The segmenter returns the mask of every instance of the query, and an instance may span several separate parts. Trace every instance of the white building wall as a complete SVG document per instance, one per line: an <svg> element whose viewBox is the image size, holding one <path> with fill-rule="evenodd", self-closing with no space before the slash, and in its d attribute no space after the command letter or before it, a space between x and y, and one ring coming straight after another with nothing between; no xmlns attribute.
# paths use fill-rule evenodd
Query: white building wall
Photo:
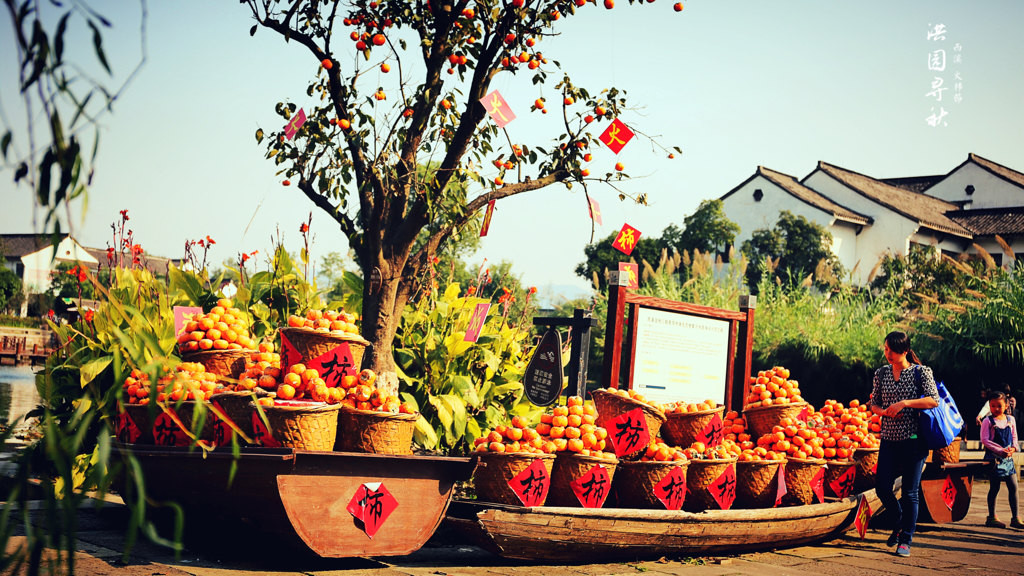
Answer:
<svg viewBox="0 0 1024 576"><path fill-rule="evenodd" d="M774 227L778 221L780 211L787 210L795 215L802 216L831 230L832 216L800 200L769 180L759 175L751 180L722 201L724 214L732 221L741 227L735 241L737 250L746 241L750 239L755 230ZM755 189L761 189L763 195L760 201L756 201L753 197Z"/></svg>
<svg viewBox="0 0 1024 576"><path fill-rule="evenodd" d="M973 163L967 163L927 190L926 194L951 202L971 201L965 207L971 209L996 208L1024 206L1024 189L1001 178ZM974 194L968 195L965 190L968 185L974 185Z"/></svg>
<svg viewBox="0 0 1024 576"><path fill-rule="evenodd" d="M857 258L858 226L844 221L836 221L829 229L833 236L832 251L836 254L839 261L848 275L857 264Z"/></svg>
<svg viewBox="0 0 1024 576"><path fill-rule="evenodd" d="M99 263L87 251L71 238L65 238L57 247L56 262L53 257L53 247L49 246L37 252L23 256L21 259L24 266L23 283L23 292L28 293L42 293L49 289L51 282L50 276L52 271L58 263L66 262L71 263L78 262L95 267Z"/></svg>
<svg viewBox="0 0 1024 576"><path fill-rule="evenodd" d="M909 248L909 242L918 230L917 223L859 194L820 170L815 170L803 183L839 204L873 219L873 225L864 227L857 237L854 257L842 261L848 272L853 271L852 282L865 284L877 261L888 251L894 254L906 254ZM922 239L922 243L929 243L926 239Z"/></svg>

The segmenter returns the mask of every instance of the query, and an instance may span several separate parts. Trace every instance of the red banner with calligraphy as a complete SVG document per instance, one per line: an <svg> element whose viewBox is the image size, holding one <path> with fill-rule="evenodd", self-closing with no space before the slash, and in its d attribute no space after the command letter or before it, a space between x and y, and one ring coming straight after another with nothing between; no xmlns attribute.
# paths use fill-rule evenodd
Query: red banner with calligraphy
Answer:
<svg viewBox="0 0 1024 576"><path fill-rule="evenodd" d="M865 497L862 494L859 498L859 502L855 517L855 527L861 539L865 538L872 512L870 505Z"/></svg>
<svg viewBox="0 0 1024 576"><path fill-rule="evenodd" d="M622 121L616 118L600 136L600 141L610 148L617 155L625 145L633 138L634 134Z"/></svg>
<svg viewBox="0 0 1024 576"><path fill-rule="evenodd" d="M676 466L653 487L654 494L663 504L669 510L680 510L684 503L687 491L685 474L683 466Z"/></svg>
<svg viewBox="0 0 1024 576"><path fill-rule="evenodd" d="M708 423L697 436L696 441L702 442L708 447L716 447L724 440L724 425L720 413L716 412Z"/></svg>
<svg viewBox="0 0 1024 576"><path fill-rule="evenodd" d="M397 508L398 502L386 487L380 482L375 483L365 483L359 486L346 508L362 525L364 531L371 540L393 511Z"/></svg>
<svg viewBox="0 0 1024 576"><path fill-rule="evenodd" d="M649 429L643 411L638 407L609 421L608 434L617 457L621 457L634 453L648 445L651 439Z"/></svg>
<svg viewBox="0 0 1024 576"><path fill-rule="evenodd" d="M489 115L499 128L502 128L517 117L513 113L505 100L498 90L493 90L485 96L480 101Z"/></svg>
<svg viewBox="0 0 1024 576"><path fill-rule="evenodd" d="M642 233L628 224L624 224L618 235L613 242L613 247L626 255L630 255L635 248L638 241Z"/></svg>
<svg viewBox="0 0 1024 576"><path fill-rule="evenodd" d="M163 446L176 446L181 447L190 445L190 437L185 433L184 426L180 419L173 410L168 410L158 414L153 423L153 435L155 444Z"/></svg>
<svg viewBox="0 0 1024 576"><path fill-rule="evenodd" d="M125 411L118 415L115 430L118 440L123 443L133 444L137 442L141 436L141 431L138 427Z"/></svg>
<svg viewBox="0 0 1024 576"><path fill-rule="evenodd" d="M510 480L508 484L525 507L542 506L546 500L550 485L550 476L541 459L536 458L529 466Z"/></svg>
<svg viewBox="0 0 1024 576"><path fill-rule="evenodd" d="M487 236L495 208L496 200L489 200L484 216L479 236L483 237Z"/></svg>
<svg viewBox="0 0 1024 576"><path fill-rule="evenodd" d="M287 372L291 365L303 362L302 356L288 338L285 331L280 331L281 345L281 350L280 354L281 358L282 373L287 373Z"/></svg>
<svg viewBox="0 0 1024 576"><path fill-rule="evenodd" d="M735 464L730 464L722 473L708 488L712 496L722 510L726 510L730 509L735 500L736 494L736 477Z"/></svg>
<svg viewBox="0 0 1024 576"><path fill-rule="evenodd" d="M810 481L810 486L819 503L824 503L825 498L824 493L824 481L825 471L823 467L818 469Z"/></svg>
<svg viewBox="0 0 1024 576"><path fill-rule="evenodd" d="M951 476L947 475L944 484L943 483L942 496L943 502L947 508L951 510L955 501L957 493L956 485Z"/></svg>
<svg viewBox="0 0 1024 576"><path fill-rule="evenodd" d="M291 119L285 127L285 133L286 139L291 140L296 134L299 128L303 125L306 120L304 109L300 108L296 114Z"/></svg>
<svg viewBox="0 0 1024 576"><path fill-rule="evenodd" d="M311 368L316 370L328 388L340 387L343 376L356 376L359 371L354 361L350 346L346 341L342 343L314 359L306 363L307 369Z"/></svg>
<svg viewBox="0 0 1024 576"><path fill-rule="evenodd" d="M607 469L602 465L596 464L583 475L572 482L570 486L583 508L601 508L606 500L610 490L611 481Z"/></svg>
<svg viewBox="0 0 1024 576"><path fill-rule="evenodd" d="M847 466L845 471L841 474L829 480L829 487L834 494L839 498L846 498L852 493L856 474L856 466Z"/></svg>
<svg viewBox="0 0 1024 576"><path fill-rule="evenodd" d="M252 415L253 441L258 445L266 447L281 447L281 443L273 437L257 410L253 410Z"/></svg>
<svg viewBox="0 0 1024 576"><path fill-rule="evenodd" d="M477 304L471 317L466 331L463 340L467 342L477 342L485 322L491 304L486 302Z"/></svg>
<svg viewBox="0 0 1024 576"><path fill-rule="evenodd" d="M603 225L601 210L598 202L593 198L588 198L588 210L590 218L598 225Z"/></svg>
<svg viewBox="0 0 1024 576"><path fill-rule="evenodd" d="M634 290L639 288L638 277L638 264L633 262L619 262L618 265L619 272L626 272L628 276L628 283L626 287L628 289Z"/></svg>

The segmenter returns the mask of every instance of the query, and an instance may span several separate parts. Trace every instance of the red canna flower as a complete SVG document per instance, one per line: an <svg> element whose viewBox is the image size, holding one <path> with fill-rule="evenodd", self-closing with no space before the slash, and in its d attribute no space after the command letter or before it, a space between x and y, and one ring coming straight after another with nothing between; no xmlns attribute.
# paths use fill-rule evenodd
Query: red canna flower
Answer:
<svg viewBox="0 0 1024 576"><path fill-rule="evenodd" d="M127 221L129 220L128 213L128 209L124 209L119 211L122 218L122 221Z"/></svg>
<svg viewBox="0 0 1024 576"><path fill-rule="evenodd" d="M211 246L215 244L216 242L208 235L207 234L206 239L207 246Z"/></svg>
<svg viewBox="0 0 1024 576"><path fill-rule="evenodd" d="M467 295L470 296L474 295L476 293L477 287L475 286L469 286L467 290Z"/></svg>
<svg viewBox="0 0 1024 576"><path fill-rule="evenodd" d="M131 253L135 256L137 256L143 253L143 249L140 244L135 244L131 246Z"/></svg>
<svg viewBox="0 0 1024 576"><path fill-rule="evenodd" d="M48 316L51 320L55 317L55 313L53 309L49 309L47 314Z"/></svg>
<svg viewBox="0 0 1024 576"><path fill-rule="evenodd" d="M77 276L79 282L84 282L88 280L88 275L86 269L83 267L79 267L79 268Z"/></svg>
<svg viewBox="0 0 1024 576"><path fill-rule="evenodd" d="M529 294L534 294L538 291L537 290L535 286L531 286L528 291Z"/></svg>
<svg viewBox="0 0 1024 576"><path fill-rule="evenodd" d="M94 318L94 311L90 309L87 309L84 314L83 317L86 322L92 322Z"/></svg>
<svg viewBox="0 0 1024 576"><path fill-rule="evenodd" d="M304 234L308 232L309 228L309 227L306 223L302 223L300 226L300 233Z"/></svg>

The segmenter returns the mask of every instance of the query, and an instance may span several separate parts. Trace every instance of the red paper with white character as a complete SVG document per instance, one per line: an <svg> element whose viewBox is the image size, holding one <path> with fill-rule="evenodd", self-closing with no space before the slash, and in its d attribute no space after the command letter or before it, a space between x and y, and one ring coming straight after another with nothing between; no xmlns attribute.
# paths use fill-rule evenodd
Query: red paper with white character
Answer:
<svg viewBox="0 0 1024 576"><path fill-rule="evenodd" d="M372 539L390 515L398 506L397 500L381 482L365 483L359 486L348 504L347 509L362 525L364 532Z"/></svg>
<svg viewBox="0 0 1024 576"><path fill-rule="evenodd" d="M642 410L638 407L619 416L608 423L608 436L618 458L635 452L649 445L651 438L647 423Z"/></svg>
<svg viewBox="0 0 1024 576"><path fill-rule="evenodd" d="M508 482L509 487L513 490L524 507L540 506L545 502L550 486L550 477L541 459L537 458L533 460L530 466L523 470Z"/></svg>
<svg viewBox="0 0 1024 576"><path fill-rule="evenodd" d="M611 481L607 470L603 465L597 464L588 470L588 472L571 483L571 488L583 508L601 508L610 492Z"/></svg>
<svg viewBox="0 0 1024 576"><path fill-rule="evenodd" d="M685 474L682 466L676 466L659 482L654 487L654 494L663 504L669 510L680 510L684 503L687 491Z"/></svg>
<svg viewBox="0 0 1024 576"><path fill-rule="evenodd" d="M731 463L722 473L708 488L712 496L722 510L726 510L730 509L735 500L736 494L736 478L735 465Z"/></svg>

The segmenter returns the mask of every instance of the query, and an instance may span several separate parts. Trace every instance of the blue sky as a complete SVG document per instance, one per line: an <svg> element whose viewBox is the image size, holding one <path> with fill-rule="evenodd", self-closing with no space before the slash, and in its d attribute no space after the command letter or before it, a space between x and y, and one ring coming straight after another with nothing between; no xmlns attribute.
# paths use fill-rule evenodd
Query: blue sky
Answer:
<svg viewBox="0 0 1024 576"><path fill-rule="evenodd" d="M971 152L1024 171L1024 37L1017 28L1024 19L1024 1L733 1L691 0L679 14L664 0L636 7L621 0L612 12L589 4L541 45L546 57L560 61L575 83L593 91L612 85L627 91L632 107L621 120L666 145L679 145L684 153L671 160L642 140L634 140L617 157L605 149L595 150L592 172L604 172L620 160L633 178L621 187L632 194L647 192L651 206L620 202L611 188L591 185L590 192L601 204L604 223L595 234L600 239L627 222L647 235L659 235L668 224L681 224L703 199L719 197L747 178L759 164L801 178L822 160L879 178L947 173ZM299 225L313 211L314 257L347 249L347 242L331 221L292 188L284 188L252 136L256 129L278 127L273 104L282 100L309 105L304 89L318 66L307 53L263 29L250 39L251 16L238 2L192 2L150 1L146 64L103 125L99 159L87 209L75 205L74 233L86 245L105 247L117 211L128 208L137 240L151 253L180 258L185 240L211 236L218 242L210 256L216 262L253 250L267 251L278 228L290 249L300 248ZM572 273L591 235L583 193L555 186L499 202L490 232L471 261L510 259L527 286L586 289L589 283ZM501 74L494 83L520 117L507 127L513 140L544 146L533 134L551 134L556 115L529 114L529 104L538 96L555 99L554 85L539 89L524 75ZM114 70L125 75L139 55L138 6L131 2L97 2L96 7L116 23L106 39ZM8 169L0 177L0 232L31 232L33 213L29 190L12 186ZM0 100L4 121L20 126L12 46L5 42L0 57ZM930 72L926 59L935 49L947 50L946 71ZM936 75L949 87L940 103L926 96ZM941 106L948 112L944 126L930 127L924 119ZM946 25L945 41L929 41L926 34L936 24ZM962 77L962 102L953 102L954 73ZM962 62L951 62L958 43ZM75 44L89 56L89 44Z"/></svg>

